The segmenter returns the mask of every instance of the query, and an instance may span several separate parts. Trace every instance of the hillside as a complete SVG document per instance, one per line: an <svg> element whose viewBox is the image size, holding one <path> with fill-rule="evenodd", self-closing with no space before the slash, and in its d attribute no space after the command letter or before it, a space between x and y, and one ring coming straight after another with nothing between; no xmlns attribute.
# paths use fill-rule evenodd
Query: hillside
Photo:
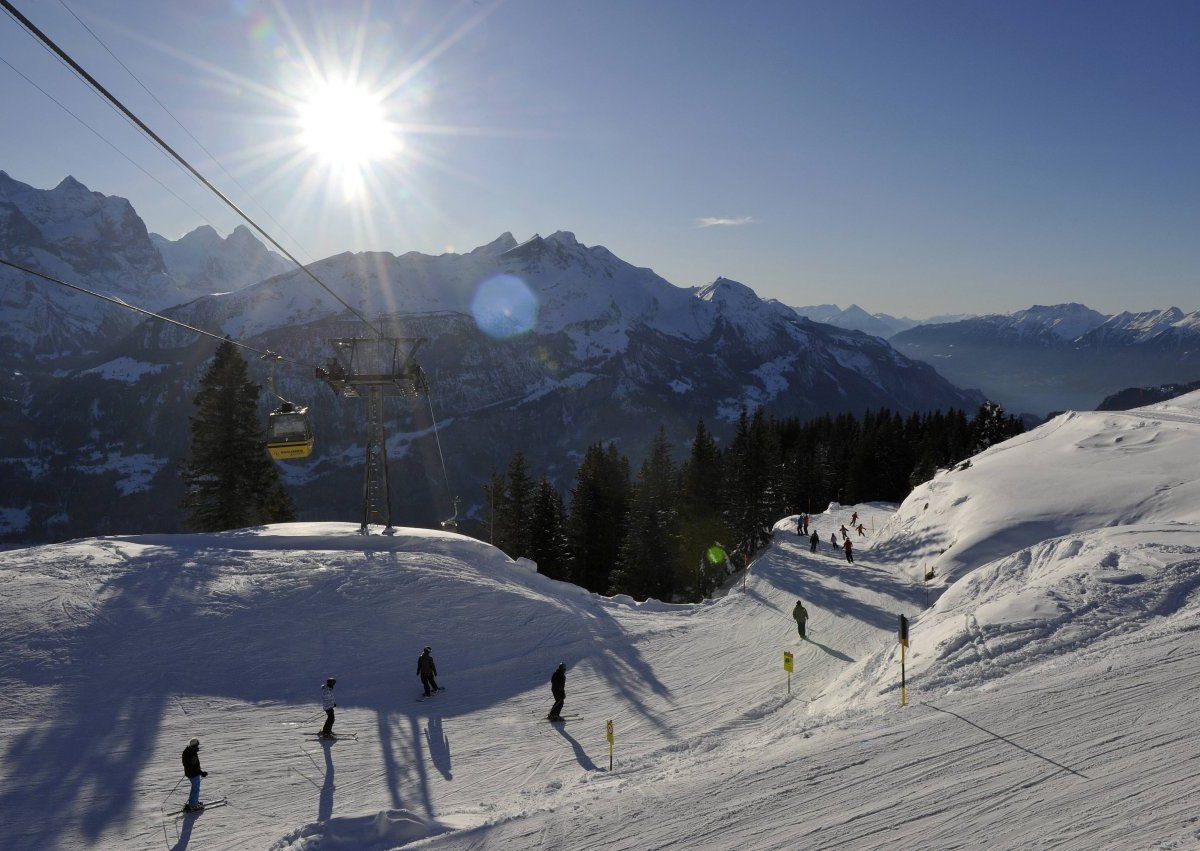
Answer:
<svg viewBox="0 0 1200 851"><path fill-rule="evenodd" d="M1193 467L1200 454L1200 393L1125 414L1068 415L973 458L969 468L942 473L900 506L832 506L812 524L824 540L814 556L784 517L771 547L715 601L693 607L602 598L550 580L469 538L420 530L363 538L346 524L293 524L219 535L105 537L0 554L0 688L13 709L0 740L0 834L7 848L166 848L390 849L421 839L433 848L864 848L1195 847L1200 715L1192 686L1200 672L1195 632L1200 604L1200 492ZM205 798L229 795L229 805L183 821L169 812L185 799L178 754L191 735L201 739ZM359 737L323 745L304 736L319 724L318 687L337 675L338 729ZM546 680L559 660L569 665L566 711L580 715L559 728L540 720L551 702ZM420 702L414 660L424 644L432 645L445 694ZM866 523L853 567L827 541L855 509ZM912 618L906 708L900 706L896 613ZM789 613L797 597L811 610L810 641L799 643ZM617 739L610 773L603 723L612 718ZM790 693L779 657L796 653ZM937 568L933 588L920 583L923 566Z"/></svg>

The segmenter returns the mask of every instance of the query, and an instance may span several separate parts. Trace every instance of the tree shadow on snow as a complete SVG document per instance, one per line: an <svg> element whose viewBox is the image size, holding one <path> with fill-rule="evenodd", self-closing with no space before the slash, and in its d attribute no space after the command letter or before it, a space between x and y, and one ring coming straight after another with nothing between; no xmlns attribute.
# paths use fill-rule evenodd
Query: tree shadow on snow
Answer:
<svg viewBox="0 0 1200 851"><path fill-rule="evenodd" d="M413 703L396 683L410 677L413 698L420 688L411 670L422 645L431 644L455 700L438 708L465 716L535 691L549 705L549 675L561 660L572 670L584 664L620 699L671 735L645 704L648 694L669 695L601 597L525 572L485 545L466 569L461 563L464 542L452 542L444 559L420 541L366 539L375 550L340 544L341 552L305 551L301 540L274 551L254 537L233 540L220 536L143 537L82 542L56 560L48 584L58 596L56 610L40 613L47 625L33 635L0 636L0 651L19 661L5 669L0 684L6 691L53 690L46 716L9 729L1 755L9 781L0 792L0 813L72 813L72 818L43 818L0 830L28 847L55 847L76 828L90 844L133 818L136 804L171 796L171 785L183 774L179 756L189 737L208 738L219 730L200 727L194 708L202 703L204 725L215 722L208 703L275 704L282 722L298 725L319 711L320 684L335 675L340 706L376 712L385 783L397 809L412 795L431 809L425 749L438 773L451 779L450 747L440 715L423 727L428 705ZM333 813L334 771L329 750L317 813L323 818ZM207 770L234 764L235 756L215 750L204 762ZM221 569L232 560L247 562L246 550L255 550L253 564L238 572ZM501 579L486 588L486 606L480 604L478 587L494 575Z"/></svg>

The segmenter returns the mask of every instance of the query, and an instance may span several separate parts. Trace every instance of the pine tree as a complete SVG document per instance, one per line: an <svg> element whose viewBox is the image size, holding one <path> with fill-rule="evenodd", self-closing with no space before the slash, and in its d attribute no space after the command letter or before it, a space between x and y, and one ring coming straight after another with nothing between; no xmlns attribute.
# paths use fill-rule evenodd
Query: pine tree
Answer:
<svg viewBox="0 0 1200 851"><path fill-rule="evenodd" d="M973 452L978 453L1017 434L1023 433L1024 428L1019 419L1007 416L1002 406L997 403L989 401L981 405L971 425Z"/></svg>
<svg viewBox="0 0 1200 851"><path fill-rule="evenodd" d="M669 602L674 599L677 585L684 568L681 562L678 473L671 457L670 446L664 429L660 428L654 439L649 456L640 469L630 500L628 525L619 555L619 563L611 578L612 590L617 593L626 593L637 599L653 598Z"/></svg>
<svg viewBox="0 0 1200 851"><path fill-rule="evenodd" d="M511 458L505 475L501 481L502 487L494 494L495 526L495 545L512 558L531 557L531 524L534 494L534 483L529 474L527 461L522 450L517 449Z"/></svg>
<svg viewBox="0 0 1200 851"><path fill-rule="evenodd" d="M626 528L631 484L628 460L611 444L605 449L598 443L588 447L577 474L569 511L567 533L571 556L570 575L574 583L596 593L607 593L610 585L610 575L617 563Z"/></svg>
<svg viewBox="0 0 1200 851"><path fill-rule="evenodd" d="M698 423L690 454L681 471L680 506L680 558L682 565L695 565L695 578L687 584L694 586L691 599L703 599L724 579L724 563L711 563L704 556L715 543L723 547L729 543L729 529L721 514L725 489L722 455L702 418Z"/></svg>
<svg viewBox="0 0 1200 851"><path fill-rule="evenodd" d="M259 386L248 379L246 363L233 343L226 338L218 347L211 363L200 382L200 390L194 398L196 413L191 418L191 456L181 471L186 490L181 506L187 509L189 526L198 531L219 531L295 519L292 500L280 481L278 470L269 457L258 413Z"/></svg>
<svg viewBox="0 0 1200 851"><path fill-rule="evenodd" d="M547 478L543 478L537 484L533 498L530 527L530 557L538 564L538 572L551 578L565 580L568 576L569 552L566 533L566 513L563 499Z"/></svg>

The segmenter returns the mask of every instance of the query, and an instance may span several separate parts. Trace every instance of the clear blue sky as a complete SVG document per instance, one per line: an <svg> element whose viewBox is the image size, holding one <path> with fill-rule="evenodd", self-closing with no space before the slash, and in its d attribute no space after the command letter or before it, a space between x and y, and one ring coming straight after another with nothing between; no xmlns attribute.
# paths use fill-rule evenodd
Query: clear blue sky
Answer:
<svg viewBox="0 0 1200 851"><path fill-rule="evenodd" d="M1006 312L1037 304L1077 301L1106 312L1200 306L1200 2L966 2L710 2L706 0L556 0L256 2L252 0L12 0L16 5L303 260L349 251L467 251L510 230L518 240L563 229L685 287L727 276L792 305L833 302L919 318L946 312ZM70 173L96 191L129 197L151 229L174 239L206 221L227 234L238 221L143 140L7 16L0 16L1 168L21 181L48 188ZM355 192L308 143L296 116L321 78L347 78L375 101L400 140L386 155L352 171L363 179ZM72 15L68 6L220 162L217 166ZM170 189L153 181L12 70L10 64L79 116Z"/></svg>

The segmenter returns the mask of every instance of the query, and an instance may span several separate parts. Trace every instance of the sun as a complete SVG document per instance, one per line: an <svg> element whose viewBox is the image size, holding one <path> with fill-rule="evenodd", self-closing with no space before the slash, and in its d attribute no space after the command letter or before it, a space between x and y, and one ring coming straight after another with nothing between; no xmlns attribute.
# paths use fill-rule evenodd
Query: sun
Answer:
<svg viewBox="0 0 1200 851"><path fill-rule="evenodd" d="M330 170L348 196L357 195L371 165L395 157L403 149L403 138L397 125L389 119L382 96L373 93L361 86L345 82L325 82L316 88L298 107L301 145Z"/></svg>

